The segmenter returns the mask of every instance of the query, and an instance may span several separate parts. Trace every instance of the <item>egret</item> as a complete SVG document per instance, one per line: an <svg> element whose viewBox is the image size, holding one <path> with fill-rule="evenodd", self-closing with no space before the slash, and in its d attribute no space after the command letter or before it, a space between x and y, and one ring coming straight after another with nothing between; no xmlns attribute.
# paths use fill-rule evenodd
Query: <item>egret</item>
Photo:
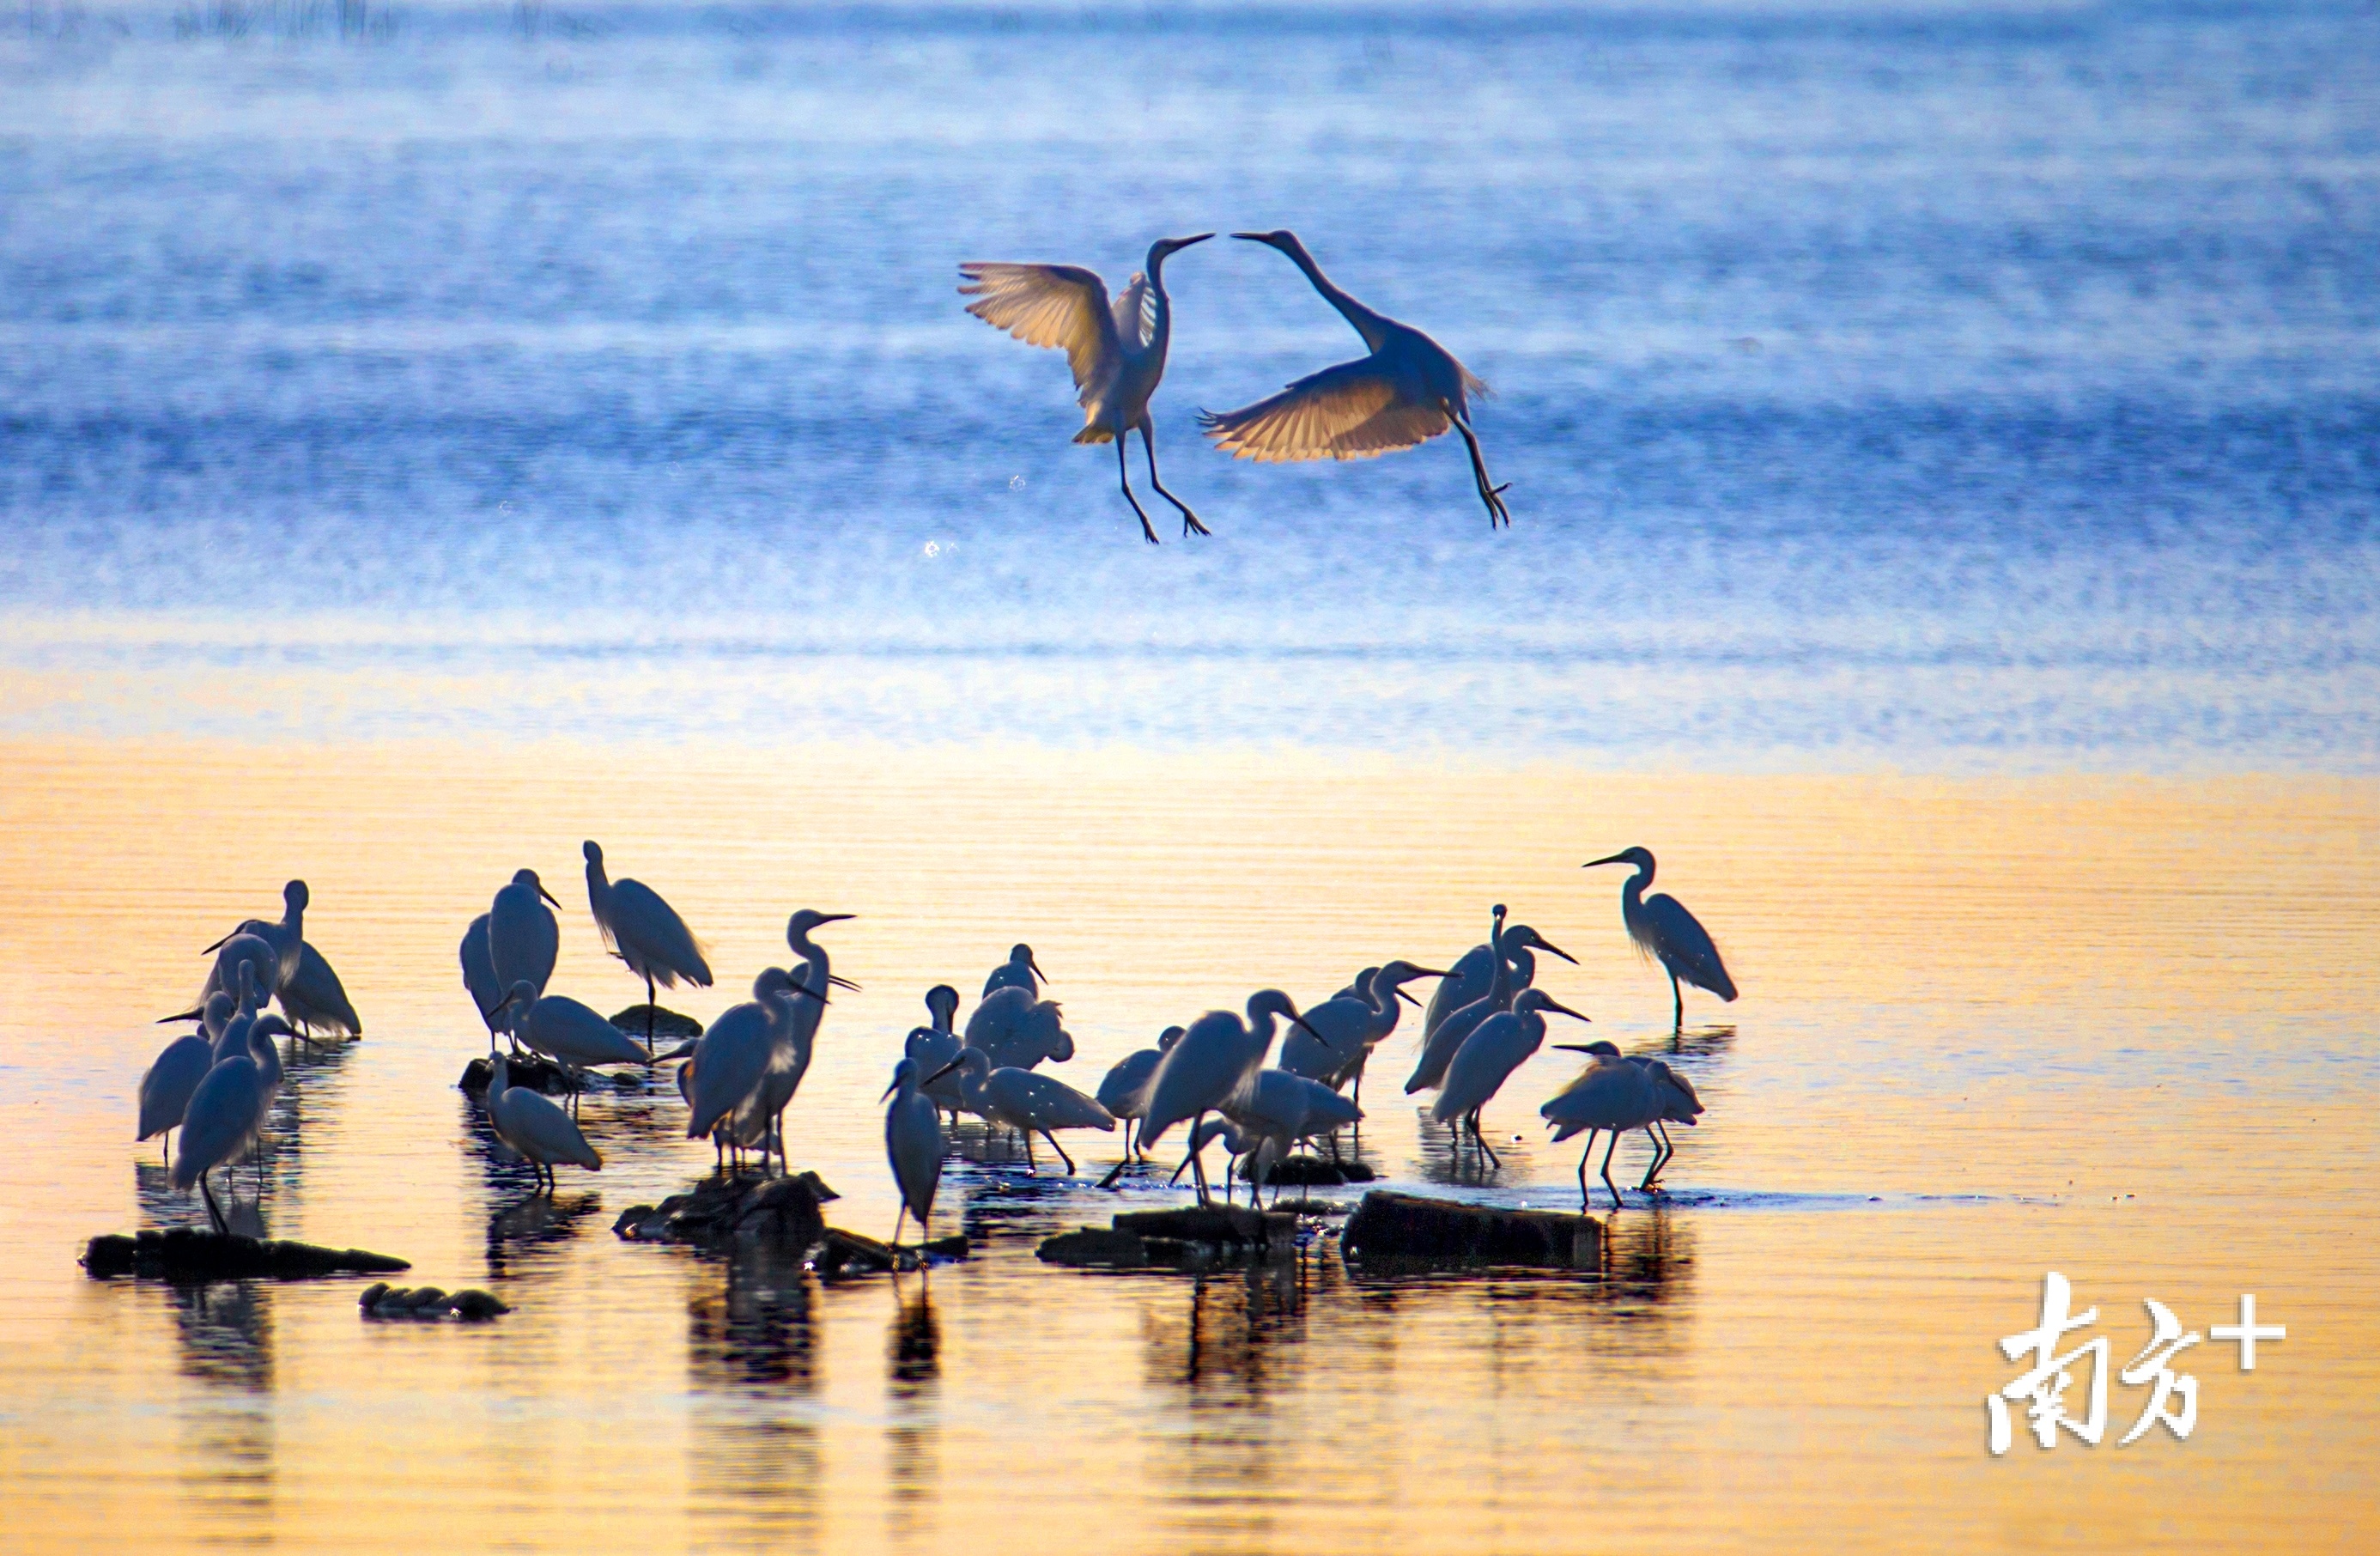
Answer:
<svg viewBox="0 0 2380 1556"><path fill-rule="evenodd" d="M495 1052L495 1038L498 1027L497 1012L504 1004L507 989L497 980L489 942L490 914L481 914L472 920L459 945L459 962L464 984L487 1027L492 1056Z"/></svg>
<svg viewBox="0 0 2380 1556"><path fill-rule="evenodd" d="M692 1111L686 1137L701 1138L751 1097L782 1051L789 1056L792 1039L792 1003L805 991L784 968L766 968L753 982L751 1002L735 1004L713 1020L697 1041L692 1060L693 1081L687 1099Z"/></svg>
<svg viewBox="0 0 2380 1556"><path fill-rule="evenodd" d="M1515 1069L1536 1053L1543 1042L1546 1030L1545 1012L1552 1011L1584 1021L1590 1019L1532 987L1520 991L1511 1010L1493 1014L1477 1025L1450 1062L1439 1091L1431 1107L1431 1118L1439 1124L1468 1123L1474 1139L1492 1159L1496 1153L1487 1145L1479 1122L1480 1112Z"/></svg>
<svg viewBox="0 0 2380 1556"><path fill-rule="evenodd" d="M1404 1089L1408 1095L1440 1084L1450 1062L1478 1026L1494 1014L1511 1009L1515 991L1528 987L1534 978L1535 963L1529 948L1534 947L1575 963L1575 958L1546 940L1526 924L1502 924L1494 942L1498 953L1488 993L1448 1016L1426 1040L1420 1059Z"/></svg>
<svg viewBox="0 0 2380 1556"><path fill-rule="evenodd" d="M1372 979L1380 969L1376 966L1363 967L1349 983L1336 991L1330 998L1337 999L1353 998L1369 1003L1366 992Z"/></svg>
<svg viewBox="0 0 2380 1556"><path fill-rule="evenodd" d="M1161 279L1161 265L1172 253L1213 237L1208 233L1159 240L1148 249L1145 272L1135 274L1112 303L1099 274L1075 266L978 261L961 264L961 294L978 298L965 310L1030 346L1064 348L1087 421L1073 441L1080 445L1113 442L1118 445L1120 481L1150 544L1160 541L1128 483L1127 434L1135 428L1142 433L1152 487L1184 515L1184 535L1209 533L1189 507L1162 485L1158 474L1148 404L1164 372L1170 335L1170 302Z"/></svg>
<svg viewBox="0 0 2380 1556"><path fill-rule="evenodd" d="M1640 845L1582 866L1585 868L1627 863L1637 871L1621 888L1622 920L1629 935L1643 955L1659 962L1671 979L1673 996L1673 1027L1682 1027L1682 981L1717 994L1724 1003L1732 1003L1739 994L1710 934L1681 903L1664 893L1646 899L1642 894L1654 879L1657 865L1653 854Z"/></svg>
<svg viewBox="0 0 2380 1556"><path fill-rule="evenodd" d="M1399 959L1367 972L1360 997L1338 996L1303 1011L1305 1030L1293 1031L1283 1039L1281 1067L1331 1085L1334 1090L1352 1077L1360 1088L1360 1076L1370 1051L1393 1032L1401 1015L1400 1000L1418 1004L1401 986L1418 978L1444 978L1447 974Z"/></svg>
<svg viewBox="0 0 2380 1556"><path fill-rule="evenodd" d="M500 1054L492 1060L485 1100L491 1127L504 1144L533 1164L544 1187L554 1187L553 1163L565 1161L594 1172L602 1169L601 1158L577 1125L560 1108L533 1089L510 1085L508 1059Z"/></svg>
<svg viewBox="0 0 2380 1556"><path fill-rule="evenodd" d="M1475 946L1457 960L1440 981L1425 1010L1422 1031L1425 1046L1439 1026L1453 1013L1488 994L1495 967L1495 942L1501 933L1508 911L1506 906L1499 903L1492 907L1490 942Z"/></svg>
<svg viewBox="0 0 2380 1556"><path fill-rule="evenodd" d="M263 1127L270 1093L263 1071L249 1038L255 1020L251 1011L234 1015L217 1044L215 1060L193 1090L181 1120L182 1138L168 1180L179 1190L198 1185L213 1225L221 1232L229 1227L206 1182L207 1172L238 1161L254 1149Z"/></svg>
<svg viewBox="0 0 2380 1556"><path fill-rule="evenodd" d="M239 924L231 934L205 948L206 954L215 954L234 937L252 934L273 946L277 959L277 971L272 980L260 979L259 988L268 993L296 974L302 940L303 915L310 902L310 891L302 879L286 881L284 890L285 914L278 922L249 919Z"/></svg>
<svg viewBox="0 0 2380 1556"><path fill-rule="evenodd" d="M993 970L987 979L982 991L984 997L989 997L999 989L1013 987L1024 990L1028 995L1038 999L1039 984L1049 979L1039 967L1029 944L1019 942L1013 947L1008 959Z"/></svg>
<svg viewBox="0 0 2380 1556"><path fill-rule="evenodd" d="M160 1052L140 1081L137 1140L169 1135L173 1128L181 1124L190 1100L214 1064L213 1044L205 1027L173 1040ZM229 1007L230 1000L220 991L210 999ZM167 1141L161 1139L161 1153L166 1150Z"/></svg>
<svg viewBox="0 0 2380 1556"><path fill-rule="evenodd" d="M526 868L516 870L510 883L496 892L487 920L487 945L498 985L507 991L526 980L540 996L545 991L558 959L559 929L552 908L560 906L543 887L536 871Z"/></svg>
<svg viewBox="0 0 2380 1556"><path fill-rule="evenodd" d="M1072 1036L1062 1027L1062 1007L1054 1001L1037 1001L1028 991L1012 986L992 991L972 1012L965 1029L966 1045L985 1050L996 1067L1034 1068L1045 1061L1070 1062L1075 1050Z"/></svg>
<svg viewBox="0 0 2380 1556"><path fill-rule="evenodd" d="M1133 1052L1109 1070L1097 1091L1097 1100L1116 1119L1129 1123L1141 1115L1148 1085L1163 1056L1183 1036L1186 1028L1172 1025L1160 1033L1155 1047ZM1127 1133L1127 1160L1136 1149Z"/></svg>
<svg viewBox="0 0 2380 1556"><path fill-rule="evenodd" d="M1279 1148L1272 1154L1274 1160L1287 1156L1302 1139L1360 1120L1360 1109L1322 1083L1282 1069L1261 1069L1243 1098L1224 1103L1222 1113L1240 1126L1245 1140L1254 1142L1270 1140Z"/></svg>
<svg viewBox="0 0 2380 1556"><path fill-rule="evenodd" d="M1639 1185L1640 1191L1652 1191L1659 1175L1677 1150L1665 1127L1670 1122L1695 1127L1704 1107L1690 1081L1661 1059L1630 1055L1630 1061L1645 1067L1653 1077L1656 1098L1662 1111L1644 1126L1655 1145L1655 1154Z"/></svg>
<svg viewBox="0 0 2380 1556"><path fill-rule="evenodd" d="M897 1247L903 1215L914 1215L919 1223L921 1244L929 1234L929 1217L941 1167L943 1140L939 1112L932 1099L919 1089L919 1071L916 1061L905 1057L896 1064L892 1083L880 1100L891 1099L885 1120L886 1153L902 1202L892 1242Z"/></svg>
<svg viewBox="0 0 2380 1556"><path fill-rule="evenodd" d="M1629 1130L1644 1127L1658 1118L1664 1110L1652 1075L1645 1067L1623 1059L1615 1044L1600 1040L1585 1046L1557 1045L1590 1055L1588 1067L1540 1108L1541 1115L1555 1126L1554 1140L1561 1142L1585 1130L1588 1138L1577 1170L1584 1210L1592 1203L1586 1182L1587 1162L1597 1131L1608 1131L1610 1137L1599 1173L1618 1210L1621 1201L1609 1174L1610 1157L1620 1136Z"/></svg>
<svg viewBox="0 0 2380 1556"><path fill-rule="evenodd" d="M1232 237L1276 248L1299 267L1318 292L1349 322L1369 349L1366 358L1336 365L1295 381L1280 393L1241 409L1219 414L1202 413L1201 425L1219 448L1240 457L1265 462L1366 458L1418 445L1454 426L1466 444L1478 493L1495 524L1511 524L1500 486L1491 484L1480 445L1467 418L1467 395L1489 395L1488 386L1424 333L1371 310L1330 282L1293 232L1234 233Z"/></svg>
<svg viewBox="0 0 2380 1556"><path fill-rule="evenodd" d="M1280 989L1264 989L1250 995L1245 1003L1246 1020L1229 1011L1211 1011L1198 1017L1160 1060L1146 1088L1137 1138L1144 1152L1174 1124L1188 1119L1195 1124L1206 1114L1241 1099L1253 1083L1273 1041L1277 1016L1304 1025L1293 999ZM1196 1167L1200 1202L1210 1198L1202 1162Z"/></svg>
<svg viewBox="0 0 2380 1556"><path fill-rule="evenodd" d="M240 931L217 943L216 957L200 998L220 990L237 994L241 967L248 968L258 1002L269 1000L277 990L282 979L280 954L271 942L260 936Z"/></svg>
<svg viewBox="0 0 2380 1556"><path fill-rule="evenodd" d="M808 998L796 1000L790 1009L781 1048L737 1121L737 1138L744 1143L765 1145L773 1137L781 1163L791 1172L783 1135L783 1115L804 1079L812 1058L816 1035L822 1021L829 988L838 981L832 976L829 952L811 938L811 931L826 924L851 919L854 914L830 914L805 908L790 916L786 934L788 945L803 962L795 992Z"/></svg>
<svg viewBox="0 0 2380 1556"><path fill-rule="evenodd" d="M590 839L582 843L590 908L604 942L648 986L647 1054L654 1044L652 1025L656 985L674 988L681 978L695 987L710 987L713 979L701 945L674 909L652 889L629 877L614 882L607 878L601 845Z"/></svg>
<svg viewBox="0 0 2380 1556"><path fill-rule="evenodd" d="M965 1042L954 1029L955 1013L961 998L953 987L942 983L929 990L925 997L931 1025L911 1029L905 1041L905 1053L917 1063L919 1076L940 1073L961 1051ZM954 1113L960 1104L960 1093L955 1084L948 1079L926 1091L938 1107Z"/></svg>
<svg viewBox="0 0 2380 1556"><path fill-rule="evenodd" d="M285 1015L294 1023L301 1039L310 1044L316 1029L326 1029L343 1038L361 1037L361 1022L331 963L310 942L301 942L297 968L284 981L275 994Z"/></svg>
<svg viewBox="0 0 2380 1556"><path fill-rule="evenodd" d="M1017 1130L1025 1138L1029 1168L1038 1171L1032 1153L1031 1136L1039 1132L1060 1156L1069 1176L1075 1171L1075 1163L1055 1138L1053 1130L1083 1128L1113 1131L1117 1120L1096 1100L1050 1076L1014 1067L994 1067L985 1050L968 1046L947 1068L958 1076L966 1109L990 1122Z"/></svg>
<svg viewBox="0 0 2380 1556"><path fill-rule="evenodd" d="M571 1068L607 1064L650 1064L650 1053L592 1008L565 995L539 995L528 979L515 981L498 1011L517 1040L533 1051Z"/></svg>

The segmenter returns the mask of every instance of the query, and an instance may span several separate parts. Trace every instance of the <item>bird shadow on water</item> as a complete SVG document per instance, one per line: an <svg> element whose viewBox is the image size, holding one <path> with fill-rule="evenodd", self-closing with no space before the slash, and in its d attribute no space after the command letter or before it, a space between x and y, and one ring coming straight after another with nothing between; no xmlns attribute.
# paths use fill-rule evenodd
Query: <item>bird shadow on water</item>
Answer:
<svg viewBox="0 0 2380 1556"><path fill-rule="evenodd" d="M795 1253L758 1243L688 1262L688 1370L694 1392L690 1421L691 1507L700 1530L698 1544L815 1544L819 1527L822 1444L804 1408L819 1392L821 1302L817 1282Z"/></svg>
<svg viewBox="0 0 2380 1556"><path fill-rule="evenodd" d="M1453 1186L1493 1188L1531 1182L1537 1143L1508 1133L1499 1138L1492 1131L1485 1151L1467 1130L1439 1124L1423 1112L1418 1118L1418 1174L1424 1181Z"/></svg>
<svg viewBox="0 0 2380 1556"><path fill-rule="evenodd" d="M929 1515L941 1480L939 1412L941 1332L928 1279L922 1274L915 1280L896 1280L886 1343L890 1417L886 1428L886 1453L890 1479L889 1534L903 1542L929 1533Z"/></svg>
<svg viewBox="0 0 2380 1556"><path fill-rule="evenodd" d="M182 1402L184 1450L178 1473L192 1520L217 1543L251 1541L257 1529L271 1527L276 1479L277 1439L273 1394L276 1372L273 1289L264 1282L224 1282L162 1288L176 1328L180 1372L204 1387Z"/></svg>
<svg viewBox="0 0 2380 1556"><path fill-rule="evenodd" d="M527 1190L496 1203L487 1222L485 1259L490 1279L503 1282L535 1273L556 1259L560 1246L578 1235L589 1218L601 1210L601 1197L593 1193L556 1197Z"/></svg>

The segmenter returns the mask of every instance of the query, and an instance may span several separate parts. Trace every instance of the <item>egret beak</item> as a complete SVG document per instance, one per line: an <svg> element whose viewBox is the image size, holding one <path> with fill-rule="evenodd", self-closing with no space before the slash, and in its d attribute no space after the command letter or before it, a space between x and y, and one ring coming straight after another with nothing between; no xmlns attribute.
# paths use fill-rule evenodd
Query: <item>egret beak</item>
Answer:
<svg viewBox="0 0 2380 1556"><path fill-rule="evenodd" d="M557 909L561 908L562 905L540 883L538 888L539 894L544 901Z"/></svg>
<svg viewBox="0 0 2380 1556"><path fill-rule="evenodd" d="M1580 868L1595 868L1599 866L1630 862L1621 856L1616 855L1587 862Z"/></svg>
<svg viewBox="0 0 2380 1556"><path fill-rule="evenodd" d="M1396 996L1417 1008L1425 1008L1422 1002L1400 987L1394 991Z"/></svg>
<svg viewBox="0 0 2380 1556"><path fill-rule="evenodd" d="M1045 983L1050 981L1049 976L1038 966L1038 960L1028 955L1028 966L1036 977Z"/></svg>
<svg viewBox="0 0 2380 1556"><path fill-rule="evenodd" d="M1573 965L1577 965L1577 959L1557 946L1539 937L1536 942L1539 948L1570 962Z"/></svg>
<svg viewBox="0 0 2380 1556"><path fill-rule="evenodd" d="M897 1077L885 1090L880 1097L880 1102L890 1099L899 1088Z"/></svg>
<svg viewBox="0 0 2380 1556"><path fill-rule="evenodd" d="M929 1085L961 1066L961 1060L953 1060L929 1076L922 1084Z"/></svg>
<svg viewBox="0 0 2380 1556"><path fill-rule="evenodd" d="M163 1025L192 1020L203 1020L203 1007L159 1019L153 1024Z"/></svg>
<svg viewBox="0 0 2380 1556"><path fill-rule="evenodd" d="M235 930L232 934L228 934L205 948L201 954L210 954L215 953L238 932Z"/></svg>
<svg viewBox="0 0 2380 1556"><path fill-rule="evenodd" d="M856 914L845 913L820 915L816 921L820 924L851 919L856 918Z"/></svg>
<svg viewBox="0 0 2380 1556"><path fill-rule="evenodd" d="M1541 1008L1569 1015L1583 1022L1591 1022L1591 1018L1564 1005L1548 999Z"/></svg>
<svg viewBox="0 0 2380 1556"><path fill-rule="evenodd" d="M691 1059L698 1050L699 1039L687 1039L674 1050L657 1056L654 1063L664 1063L683 1059Z"/></svg>
<svg viewBox="0 0 2380 1556"><path fill-rule="evenodd" d="M1557 1050L1585 1053L1596 1052L1591 1045L1582 1044L1554 1044L1550 1046Z"/></svg>
<svg viewBox="0 0 2380 1556"><path fill-rule="evenodd" d="M829 982L832 986L841 988L853 992L862 991L861 986L851 980L837 975L830 975Z"/></svg>
<svg viewBox="0 0 2380 1556"><path fill-rule="evenodd" d="M796 984L793 986L793 992L807 995L816 1000L822 1004L830 1003L827 997L824 993L808 990L806 985Z"/></svg>
<svg viewBox="0 0 2380 1556"><path fill-rule="evenodd" d="M1269 242L1269 235L1265 233L1250 232L1235 232L1230 235L1233 239Z"/></svg>
<svg viewBox="0 0 2380 1556"><path fill-rule="evenodd" d="M1301 1015L1292 1015L1289 1019L1295 1025L1303 1028L1328 1046L1328 1040Z"/></svg>
<svg viewBox="0 0 2380 1556"><path fill-rule="evenodd" d="M1416 968L1413 975L1416 977L1444 978L1451 976L1447 971L1437 969Z"/></svg>

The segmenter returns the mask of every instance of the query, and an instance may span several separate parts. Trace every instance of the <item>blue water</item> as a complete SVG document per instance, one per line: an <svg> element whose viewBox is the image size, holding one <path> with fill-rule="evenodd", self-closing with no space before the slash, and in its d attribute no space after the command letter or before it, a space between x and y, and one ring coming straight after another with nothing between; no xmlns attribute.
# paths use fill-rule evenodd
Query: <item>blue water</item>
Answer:
<svg viewBox="0 0 2380 1556"><path fill-rule="evenodd" d="M2373 770L2380 745L2380 36L2368 7L1756 10L1061 9L356 8L208 6L10 12L0 60L0 735L180 734L325 740L441 735L1326 746L1626 766ZM1430 331L1499 388L1477 422L1515 525L1491 534L1453 441L1363 464L1258 468L1208 453L1193 419L1356 353L1354 338L1276 253L1219 239L1174 261L1175 354L1155 409L1168 482L1201 509L1214 538L1141 544L1107 449L1080 448L1062 359L1009 342L962 313L954 266L966 258L1063 259L1123 280L1155 236L1291 225L1356 296Z"/></svg>

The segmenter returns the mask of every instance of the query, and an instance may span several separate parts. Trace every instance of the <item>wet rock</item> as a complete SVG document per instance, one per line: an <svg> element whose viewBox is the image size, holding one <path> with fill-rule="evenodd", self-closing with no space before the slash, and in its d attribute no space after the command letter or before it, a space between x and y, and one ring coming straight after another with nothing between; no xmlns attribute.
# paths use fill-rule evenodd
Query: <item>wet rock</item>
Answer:
<svg viewBox="0 0 2380 1556"><path fill-rule="evenodd" d="M1433 1264L1453 1263L1592 1270L1601 1268L1601 1224L1581 1215L1535 1210L1519 1210L1382 1191L1368 1192L1341 1234L1345 1255L1369 1263L1384 1260Z"/></svg>
<svg viewBox="0 0 2380 1556"><path fill-rule="evenodd" d="M1257 1247L1293 1246L1298 1233L1294 1215L1272 1215L1239 1206L1194 1206L1176 1209L1120 1213L1113 1218L1114 1228L1147 1239Z"/></svg>
<svg viewBox="0 0 2380 1556"><path fill-rule="evenodd" d="M508 1059L508 1083L552 1096L569 1095L577 1089L569 1072L558 1064L540 1057L525 1056ZM473 1094L485 1093L492 1067L485 1056L470 1059L457 1084L459 1088Z"/></svg>
<svg viewBox="0 0 2380 1556"><path fill-rule="evenodd" d="M922 1245L922 1251L931 1257L954 1260L967 1258L970 1251L969 1239L962 1234L929 1241Z"/></svg>
<svg viewBox="0 0 2380 1556"><path fill-rule="evenodd" d="M1308 1154L1290 1156L1277 1163L1263 1177L1266 1186L1329 1186L1374 1181L1378 1174L1368 1166L1351 1158L1336 1161Z"/></svg>
<svg viewBox="0 0 2380 1556"><path fill-rule="evenodd" d="M669 1197L659 1207L636 1206L622 1213L613 1226L614 1234L625 1240L712 1245L741 1239L764 1240L801 1252L816 1245L826 1233L820 1206L840 1197L813 1173L808 1171L788 1177L713 1177L686 1193Z"/></svg>
<svg viewBox="0 0 2380 1556"><path fill-rule="evenodd" d="M1129 1231L1087 1227L1046 1239L1036 1251L1041 1261L1076 1268L1096 1267L1131 1269L1146 1267L1151 1260L1146 1239Z"/></svg>
<svg viewBox="0 0 2380 1556"><path fill-rule="evenodd" d="M359 1295L358 1307L367 1319L403 1320L435 1320L452 1318L467 1320L483 1320L509 1312L511 1307L483 1290L468 1289L450 1294L433 1286L403 1288L378 1282Z"/></svg>
<svg viewBox="0 0 2380 1556"><path fill-rule="evenodd" d="M149 1229L130 1237L114 1234L91 1238L80 1261L91 1278L124 1276L188 1282L257 1278L296 1279L353 1273L399 1272L411 1267L405 1259L359 1249L335 1249L290 1241L265 1240L192 1228Z"/></svg>
<svg viewBox="0 0 2380 1556"><path fill-rule="evenodd" d="M915 1270L922 1264L916 1249L893 1247L861 1234L829 1226L810 1261L821 1277L833 1278L841 1275Z"/></svg>
<svg viewBox="0 0 2380 1556"><path fill-rule="evenodd" d="M699 1038L705 1029L703 1024L692 1017L662 1007L639 1003L626 1008L612 1016L611 1023L641 1042L646 1038L648 1012L651 1012L651 1033L656 1042L666 1040L674 1042Z"/></svg>
<svg viewBox="0 0 2380 1556"><path fill-rule="evenodd" d="M450 1307L456 1317L467 1321L479 1321L492 1319L511 1312L511 1307L490 1293L477 1288L468 1288L455 1294L450 1300Z"/></svg>

